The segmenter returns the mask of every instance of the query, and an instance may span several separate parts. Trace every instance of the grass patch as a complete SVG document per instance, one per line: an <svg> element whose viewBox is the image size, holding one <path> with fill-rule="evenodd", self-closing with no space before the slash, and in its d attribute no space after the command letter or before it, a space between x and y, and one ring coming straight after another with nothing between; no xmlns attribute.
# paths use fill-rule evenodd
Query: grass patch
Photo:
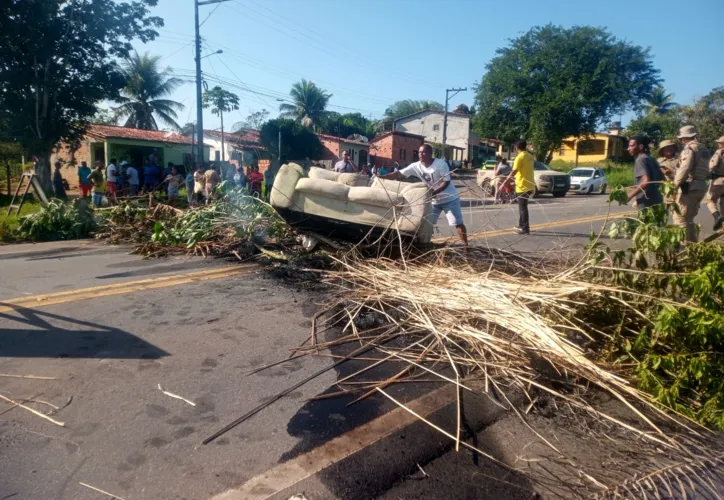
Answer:
<svg viewBox="0 0 724 500"><path fill-rule="evenodd" d="M579 162L579 167L593 167L602 169L606 176L609 188L613 189L617 187L628 187L633 185L633 163L625 163L608 161L597 163L591 163ZM552 169L563 172L568 172L576 167L574 163L560 160L553 160L549 165Z"/></svg>
<svg viewBox="0 0 724 500"><path fill-rule="evenodd" d="M41 205L38 200L28 195L24 203L18 216L15 215L15 210L14 208L11 215L7 215L7 211L12 199L12 195L0 195L0 242L10 242L15 240L16 235L16 231L19 225L19 218L40 211Z"/></svg>

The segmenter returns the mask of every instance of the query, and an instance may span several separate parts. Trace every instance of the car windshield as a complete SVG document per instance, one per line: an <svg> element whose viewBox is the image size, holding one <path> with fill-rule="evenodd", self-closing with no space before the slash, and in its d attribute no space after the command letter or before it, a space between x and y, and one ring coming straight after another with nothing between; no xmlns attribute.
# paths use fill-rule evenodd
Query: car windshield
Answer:
<svg viewBox="0 0 724 500"><path fill-rule="evenodd" d="M494 160L488 160L484 163L487 165L496 165L497 162Z"/></svg>
<svg viewBox="0 0 724 500"><path fill-rule="evenodd" d="M578 177L589 177L593 174L593 170L589 169L575 169L569 172L570 177L571 176Z"/></svg>
<svg viewBox="0 0 724 500"><path fill-rule="evenodd" d="M543 171L547 171L551 169L544 164L539 162L535 162L534 165L534 170Z"/></svg>

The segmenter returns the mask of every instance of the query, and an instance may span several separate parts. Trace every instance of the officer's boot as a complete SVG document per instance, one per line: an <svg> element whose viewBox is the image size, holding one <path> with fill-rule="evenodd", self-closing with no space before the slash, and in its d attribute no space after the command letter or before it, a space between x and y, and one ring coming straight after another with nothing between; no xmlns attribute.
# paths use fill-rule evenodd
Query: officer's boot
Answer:
<svg viewBox="0 0 724 500"><path fill-rule="evenodd" d="M719 231L722 227L724 224L724 218L718 211L713 213L713 216L715 220L714 226L713 227L714 231Z"/></svg>

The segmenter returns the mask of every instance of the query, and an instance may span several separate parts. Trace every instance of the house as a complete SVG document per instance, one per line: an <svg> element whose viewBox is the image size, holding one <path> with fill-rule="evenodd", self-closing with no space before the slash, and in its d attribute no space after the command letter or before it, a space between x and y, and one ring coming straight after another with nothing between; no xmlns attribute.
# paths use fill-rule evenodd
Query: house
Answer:
<svg viewBox="0 0 724 500"><path fill-rule="evenodd" d="M329 167L331 165L333 168L334 163L340 160L343 151L348 151L351 159L358 165L362 165L369 162L370 143L366 142L317 133L317 135L323 147L322 163Z"/></svg>
<svg viewBox="0 0 724 500"><path fill-rule="evenodd" d="M82 139L79 149L71 151L67 144L59 144L51 159L51 163L58 160L71 164L76 164L85 160L91 168L97 159L105 166L111 158L116 158L119 162L124 160L140 167L155 149L161 165L165 165L169 162L179 165L189 166L195 163L195 157L192 153L194 146L192 139L174 132L147 130L117 126L99 125L92 124ZM209 148L204 145L204 158L209 159Z"/></svg>
<svg viewBox="0 0 724 500"><path fill-rule="evenodd" d="M425 140L425 136L397 131L391 131L376 137L369 142L370 147L371 163L377 166L392 166L397 161L402 167L419 160L418 155L418 150Z"/></svg>
<svg viewBox="0 0 724 500"><path fill-rule="evenodd" d="M204 144L209 146L210 161L221 161L223 159L228 162L235 165L249 165L258 164L259 159L270 159L270 154L261 143L259 131L249 129L245 129L236 133L232 133L224 132L223 136L224 140L223 155L222 150L221 132L217 130L204 130Z"/></svg>
<svg viewBox="0 0 724 500"><path fill-rule="evenodd" d="M451 147L445 153L447 160L456 161L474 161L478 159L480 137L471 130L471 116L467 114L448 112L447 124L446 145ZM424 136L427 143L443 143L444 112L427 109L404 117L399 118L394 121L394 130Z"/></svg>
<svg viewBox="0 0 724 500"><path fill-rule="evenodd" d="M579 137L568 137L564 139L560 148L553 153L553 159L576 163L580 162L593 163L608 160L616 160L625 159L629 157L627 150L627 137L620 135L621 130L619 125L614 123L608 133L597 133Z"/></svg>

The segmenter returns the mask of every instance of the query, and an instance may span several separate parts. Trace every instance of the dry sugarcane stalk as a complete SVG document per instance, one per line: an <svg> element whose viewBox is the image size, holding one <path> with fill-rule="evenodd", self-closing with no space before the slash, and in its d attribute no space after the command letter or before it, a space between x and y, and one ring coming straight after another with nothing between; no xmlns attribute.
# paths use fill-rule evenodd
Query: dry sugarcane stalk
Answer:
<svg viewBox="0 0 724 500"><path fill-rule="evenodd" d="M47 377L41 376L27 375L5 374L0 374L0 377L11 378L33 379L40 380L58 380L58 378L54 377Z"/></svg>
<svg viewBox="0 0 724 500"><path fill-rule="evenodd" d="M65 427L65 423L57 421L46 415L31 408L13 400L6 397L0 394L0 398L16 406L24 409L36 415L49 421L58 426Z"/></svg>
<svg viewBox="0 0 724 500"><path fill-rule="evenodd" d="M181 396L171 393L167 391L162 387L160 383L158 385L158 389L164 394L173 398L181 400L185 402L190 405L195 407L196 405L195 403Z"/></svg>
<svg viewBox="0 0 724 500"><path fill-rule="evenodd" d="M115 495L103 490L90 485L82 482L79 482L79 484L85 487L108 496L114 499L123 500L124 500L122 497Z"/></svg>

